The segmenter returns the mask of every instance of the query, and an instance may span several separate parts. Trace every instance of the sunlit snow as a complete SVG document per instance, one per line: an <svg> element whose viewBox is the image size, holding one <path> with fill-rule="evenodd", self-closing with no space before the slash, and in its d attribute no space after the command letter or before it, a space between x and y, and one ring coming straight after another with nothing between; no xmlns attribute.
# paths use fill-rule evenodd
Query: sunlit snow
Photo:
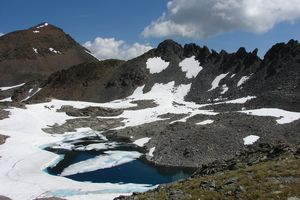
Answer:
<svg viewBox="0 0 300 200"><path fill-rule="evenodd" d="M252 135L250 135L248 136L244 138L243 137L244 145L251 145L255 143L260 137L258 136Z"/></svg>
<svg viewBox="0 0 300 200"><path fill-rule="evenodd" d="M244 76L238 81L237 86L238 87L239 87L245 83L249 78L250 80L251 75L249 76Z"/></svg>
<svg viewBox="0 0 300 200"><path fill-rule="evenodd" d="M61 52L56 50L53 48L49 48L49 52L50 51L56 54L61 54Z"/></svg>
<svg viewBox="0 0 300 200"><path fill-rule="evenodd" d="M229 74L230 73L225 73L227 74L221 74L216 77L213 81L211 85L213 86L207 91L211 91L218 87L219 87L219 82Z"/></svg>
<svg viewBox="0 0 300 200"><path fill-rule="evenodd" d="M38 29L45 27L49 25L48 23L45 23L41 25L36 27Z"/></svg>
<svg viewBox="0 0 300 200"><path fill-rule="evenodd" d="M4 87L0 87L0 91L4 91L16 88L20 87L26 84L24 83L21 84L12 86Z"/></svg>
<svg viewBox="0 0 300 200"><path fill-rule="evenodd" d="M101 137L100 133L86 128L77 129L75 133L67 133L60 135L55 134L50 135L43 132L41 128L47 128L55 124L58 126L73 118L62 112L55 112L64 105L69 105L75 108L84 108L90 106L94 106L113 108L128 108L138 106L131 101L146 100L153 100L157 105L156 107L139 110L125 110L121 115L110 118L123 118L124 125L115 129L119 129L167 119L159 116L170 113L187 115L177 121L185 121L198 114L209 115L216 115L217 113L211 110L202 110L201 108L211 104L206 104L200 105L193 102L188 102L183 99L190 92L191 84L181 85L176 85L173 81L166 84L155 84L149 92L143 93L144 86L137 88L132 95L126 98L105 103L94 103L74 101L51 100L50 102L30 105L26 105L27 109L15 108L8 109L11 113L10 118L6 119L0 121L0 128L1 134L9 136L5 144L0 146L1 155L0 164L0 194L7 196L15 200L28 199L33 199L37 197L57 196L65 198L69 200L84 198L95 199L105 199L104 197L111 199L122 194L129 194L132 192L142 192L149 189L149 185L132 184L91 183L74 181L63 177L49 175L43 171L50 164L57 163L60 157L53 153L41 149L52 144L58 144L57 148L63 148L70 149L75 148L66 141L83 138L95 134ZM104 157L99 157L95 160L71 166L63 174L77 173L84 168L89 165L88 170L95 170L115 165L130 160L135 159L139 156L137 152L130 155L126 155L121 153L117 155L108 151ZM99 144L94 144L91 146L87 146L88 149L101 149L106 146ZM253 97L247 97L236 100L227 103L242 103ZM155 148L152 147L147 155L152 156ZM93 164L96 160L98 164L96 168ZM121 156L117 160L115 156ZM110 164L103 164L107 161Z"/></svg>
<svg viewBox="0 0 300 200"><path fill-rule="evenodd" d="M215 121L213 120L205 120L203 121L195 124L198 125L204 125L211 124Z"/></svg>
<svg viewBox="0 0 300 200"><path fill-rule="evenodd" d="M149 69L150 73L152 74L159 73L166 69L169 65L169 62L163 61L165 60L161 60L163 59L159 57L155 57L153 58L149 58L146 63L146 68Z"/></svg>
<svg viewBox="0 0 300 200"><path fill-rule="evenodd" d="M33 48L33 51L37 54L38 54L38 50L35 48Z"/></svg>
<svg viewBox="0 0 300 200"><path fill-rule="evenodd" d="M134 151L128 152L130 151L107 151L106 150L105 155L96 156L96 157L73 164L64 169L62 173L61 172L61 176L67 176L75 174L94 171L96 170L108 168L130 162L140 157L142 154L138 152Z"/></svg>
<svg viewBox="0 0 300 200"><path fill-rule="evenodd" d="M0 100L0 102L12 102L12 98L10 97Z"/></svg>
<svg viewBox="0 0 300 200"><path fill-rule="evenodd" d="M148 155L151 157L153 157L153 154L155 150L155 147L152 147L149 151Z"/></svg>
<svg viewBox="0 0 300 200"><path fill-rule="evenodd" d="M194 58L196 57L194 56L193 56L189 58L186 58L182 61L179 64L183 72L186 72L186 77L189 78L193 78L197 76L199 72L203 69L200 65L200 62Z"/></svg>
<svg viewBox="0 0 300 200"><path fill-rule="evenodd" d="M222 92L221 90L220 94L225 94L229 89L225 83L223 86L222 84Z"/></svg>
<svg viewBox="0 0 300 200"><path fill-rule="evenodd" d="M269 116L279 118L275 121L279 124L285 124L290 123L299 119L300 119L300 113L298 112L292 112L280 109L274 108L260 108L262 109L248 110L240 111L241 113L245 113L249 115L262 116Z"/></svg>
<svg viewBox="0 0 300 200"><path fill-rule="evenodd" d="M149 142L151 138L147 137L139 139L135 141L134 140L134 144L136 144L138 146L142 147L147 143Z"/></svg>

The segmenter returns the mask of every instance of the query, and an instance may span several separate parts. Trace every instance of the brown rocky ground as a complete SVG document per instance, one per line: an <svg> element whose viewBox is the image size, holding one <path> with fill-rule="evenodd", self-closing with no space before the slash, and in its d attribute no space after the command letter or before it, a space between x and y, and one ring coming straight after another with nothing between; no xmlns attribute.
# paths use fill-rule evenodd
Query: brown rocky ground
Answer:
<svg viewBox="0 0 300 200"><path fill-rule="evenodd" d="M0 86L7 86L14 85L41 78L42 79L47 78L50 74L59 70L65 69L77 64L88 62L96 61L96 59L85 51L87 50L75 41L61 29L60 29L50 24L39 29L36 26L26 30L16 31L5 35L0 38L0 74L5 74L5 76L1 76L0 81ZM55 53L49 50L50 47L54 49L60 53ZM37 49L38 53L34 52L33 48Z"/></svg>
<svg viewBox="0 0 300 200"><path fill-rule="evenodd" d="M290 146L283 144L270 145L268 144L260 144L250 147L245 151L239 154L234 158L229 160L214 162L210 164L202 166L191 178L166 185L162 185L155 189L144 193L138 194L128 197L121 197L115 199L117 200L196 200L201 199L205 200L224 199L241 199L245 200L262 199L278 199L299 200L300 196L300 158L300 146Z"/></svg>

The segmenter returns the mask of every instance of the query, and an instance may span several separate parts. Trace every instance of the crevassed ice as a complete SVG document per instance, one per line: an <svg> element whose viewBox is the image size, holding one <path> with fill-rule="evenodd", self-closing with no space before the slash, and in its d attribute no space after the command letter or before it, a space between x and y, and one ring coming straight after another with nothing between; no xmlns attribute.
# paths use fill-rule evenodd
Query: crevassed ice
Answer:
<svg viewBox="0 0 300 200"><path fill-rule="evenodd" d="M159 73L166 69L169 65L169 62L164 61L161 57L155 57L153 58L149 58L146 63L146 68L149 69L150 73L152 74Z"/></svg>
<svg viewBox="0 0 300 200"><path fill-rule="evenodd" d="M203 69L200 65L200 62L194 58L196 57L194 56L193 56L189 58L186 58L178 64L183 72L186 72L186 77L189 78L193 78L197 76L199 72Z"/></svg>

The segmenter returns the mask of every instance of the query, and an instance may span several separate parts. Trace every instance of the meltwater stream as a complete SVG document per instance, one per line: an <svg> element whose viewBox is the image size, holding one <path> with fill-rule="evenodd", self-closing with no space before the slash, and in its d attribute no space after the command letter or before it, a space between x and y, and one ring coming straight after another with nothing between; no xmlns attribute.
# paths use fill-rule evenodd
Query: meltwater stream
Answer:
<svg viewBox="0 0 300 200"><path fill-rule="evenodd" d="M171 182L188 177L194 172L190 169L164 167L160 167L153 165L146 160L144 155L135 145L124 142L113 142L108 140L104 137L99 135L95 136L91 136L66 140L59 144L52 144L45 149L62 156L62 158L55 166L50 166L45 170L50 174L65 177L77 181L99 183L126 183L154 185Z"/></svg>

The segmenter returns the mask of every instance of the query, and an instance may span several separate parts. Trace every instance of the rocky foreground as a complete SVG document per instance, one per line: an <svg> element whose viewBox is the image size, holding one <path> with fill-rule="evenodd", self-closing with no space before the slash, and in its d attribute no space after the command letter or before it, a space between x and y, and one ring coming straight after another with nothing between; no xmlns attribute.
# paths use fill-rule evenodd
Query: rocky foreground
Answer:
<svg viewBox="0 0 300 200"><path fill-rule="evenodd" d="M244 151L239 153L232 159L221 161L217 161L201 167L197 170L191 178L166 185L162 185L151 191L140 194L137 193L129 197L119 197L114 200L150 200L163 199L167 200L190 199L199 199L203 200L218 199L247 199L251 200L256 199L277 199L300 200L300 172L299 168L300 164L300 145L292 146L284 144L269 145L271 144L260 143L254 146L251 146Z"/></svg>

